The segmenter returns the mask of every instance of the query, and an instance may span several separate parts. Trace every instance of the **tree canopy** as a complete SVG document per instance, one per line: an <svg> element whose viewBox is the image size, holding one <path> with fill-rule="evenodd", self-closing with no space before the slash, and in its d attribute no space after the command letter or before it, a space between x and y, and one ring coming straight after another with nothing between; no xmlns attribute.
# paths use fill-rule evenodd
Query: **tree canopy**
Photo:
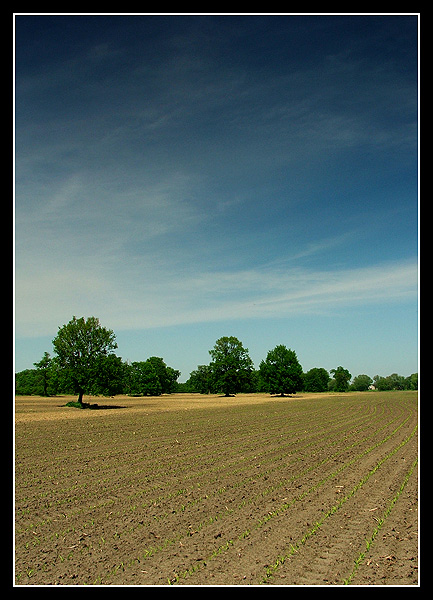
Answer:
<svg viewBox="0 0 433 600"><path fill-rule="evenodd" d="M78 403L82 405L82 400L84 393L93 393L100 387L101 379L101 368L104 358L110 355L113 350L117 348L113 331L102 327L97 317L79 318L73 317L71 321L59 329L58 333L53 342L57 362L61 369L63 377L68 380L78 395Z"/></svg>
<svg viewBox="0 0 433 600"><path fill-rule="evenodd" d="M162 388L157 372L153 364L148 359L147 361L133 362L130 366L127 388L130 395L137 396L156 396L161 394Z"/></svg>
<svg viewBox="0 0 433 600"><path fill-rule="evenodd" d="M267 390L273 394L279 394L283 396L286 394L292 394L302 390L303 385L302 368L298 360L295 352L283 345L277 345L274 349L269 351L265 360L260 363L259 372L262 379L265 383Z"/></svg>
<svg viewBox="0 0 433 600"><path fill-rule="evenodd" d="M208 352L212 358L210 365L213 380L217 388L223 392L225 396L229 396L241 391L246 386L250 383L253 370L253 363L249 355L248 350L236 337L231 336L229 337L222 337L217 340L213 349Z"/></svg>
<svg viewBox="0 0 433 600"><path fill-rule="evenodd" d="M369 389L369 387L373 382L373 381L369 376L364 374L360 374L354 378L350 387L351 390L360 391L365 391Z"/></svg>
<svg viewBox="0 0 433 600"><path fill-rule="evenodd" d="M308 392L323 392L328 390L328 386L330 379L329 373L323 368L313 368L304 374L303 381L303 389Z"/></svg>
<svg viewBox="0 0 433 600"><path fill-rule="evenodd" d="M197 369L192 371L189 378L188 383L190 388L197 392L204 394L211 394L214 388L214 384L212 376L212 372L210 366L206 365L198 365Z"/></svg>
<svg viewBox="0 0 433 600"><path fill-rule="evenodd" d="M58 393L78 393L78 403L83 408L83 395L105 395L128 394L136 396L155 396L179 391L205 393L223 393L228 396L241 392L265 392L282 395L295 393L299 391L314 392L335 391L340 392L376 389L381 391L392 390L418 390L418 374L414 373L407 378L394 373L386 377L377 375L372 379L364 373L353 378L348 370L341 366L335 369L313 368L304 374L295 352L281 344L268 352L265 360L261 361L259 369L255 370L247 348L234 336L219 338L209 353L212 359L209 365L200 365L190 373L189 379L184 383L178 383L179 371L167 365L161 357L153 356L142 361L125 362L113 353L117 346L114 332L102 326L96 317L78 318L74 316L70 322L60 328L53 342L55 356L45 352L41 360L34 363L35 369L26 369L15 374L15 390L17 395L54 395Z"/></svg>
<svg viewBox="0 0 433 600"><path fill-rule="evenodd" d="M49 388L50 375L52 367L52 360L48 352L44 352L44 356L39 362L35 362L34 365L37 368L38 378L42 386L42 396L48 396L49 394L48 388Z"/></svg>
<svg viewBox="0 0 433 600"><path fill-rule="evenodd" d="M349 382L351 378L351 375L349 371L341 366L340 366L335 369L331 369L330 373L334 375L333 389L338 392L343 392L348 391L349 387Z"/></svg>

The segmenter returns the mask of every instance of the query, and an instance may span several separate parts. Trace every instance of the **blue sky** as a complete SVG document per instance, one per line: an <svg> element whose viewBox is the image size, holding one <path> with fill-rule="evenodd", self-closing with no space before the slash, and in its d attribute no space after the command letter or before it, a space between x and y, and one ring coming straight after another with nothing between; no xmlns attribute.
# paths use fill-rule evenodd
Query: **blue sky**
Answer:
<svg viewBox="0 0 433 600"><path fill-rule="evenodd" d="M117 334L118 355L135 362L156 354L181 371L183 382L197 365L209 363L209 350L221 335L236 335L249 349L256 366L277 343L294 349L305 371L318 365L329 370L341 364L353 374L409 374L418 370L418 15L254 15L110 15L15 15L15 24L15 370L31 368L51 346L58 328L75 316L96 316Z"/></svg>

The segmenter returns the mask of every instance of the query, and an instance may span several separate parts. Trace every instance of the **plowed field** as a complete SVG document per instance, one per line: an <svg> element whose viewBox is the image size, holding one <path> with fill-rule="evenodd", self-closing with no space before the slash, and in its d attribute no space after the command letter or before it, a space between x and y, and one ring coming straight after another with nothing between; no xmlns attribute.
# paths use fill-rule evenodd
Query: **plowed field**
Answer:
<svg viewBox="0 0 433 600"><path fill-rule="evenodd" d="M100 405L98 411L62 407L70 398L16 397L15 532L15 585L94 585L366 585L418 585L418 489L417 392L370 392L341 394L300 394L292 398L274 398L267 395L239 395L235 398L183 394L153 398L85 398Z"/></svg>

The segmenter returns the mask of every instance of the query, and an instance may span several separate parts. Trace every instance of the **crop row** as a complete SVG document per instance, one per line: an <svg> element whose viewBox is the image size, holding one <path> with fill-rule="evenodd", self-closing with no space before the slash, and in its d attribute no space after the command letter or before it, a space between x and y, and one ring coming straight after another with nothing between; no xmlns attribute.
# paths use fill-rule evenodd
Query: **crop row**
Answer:
<svg viewBox="0 0 433 600"><path fill-rule="evenodd" d="M298 541L290 545L289 551L278 557L272 565L266 568L266 572L260 583L265 583L288 558L298 551L300 547L306 543L308 539L316 533L327 519L336 512L357 492L365 485L381 466L411 440L417 430L417 425L407 438L406 438L391 451L387 454L370 469L357 484L324 514L321 519L316 522L313 527L306 532ZM409 472L409 477L415 467L416 461L412 466ZM391 503L391 508L398 497L396 495ZM402 484L403 489L407 482L408 476ZM358 557L355 563L360 561ZM348 582L346 578L343 583Z"/></svg>
<svg viewBox="0 0 433 600"><path fill-rule="evenodd" d="M175 455L169 456L168 447L163 447L152 453L137 440L138 451L135 457L128 456L127 468L122 476L130 480L132 475L136 475L148 483L156 480L159 474L163 480L162 485L170 485L166 478L173 474L177 479L182 470L191 472L192 457L194 464L200 465L201 459L204 458L205 468L212 468L212 463L224 463L224 457L216 443L201 453L197 451L200 447L199 442L195 441L188 444L191 448L186 454L178 450ZM246 459L248 452L255 454L259 451L265 441L267 447L272 447L272 435L270 430L266 428L264 433L254 435L250 433L241 440L235 438L226 450L230 457L229 466L233 463L232 456L236 454ZM281 447L281 441L283 437L286 444L295 443L300 439L296 437L298 431L292 425L290 433L279 428L273 435L278 442L277 448ZM64 474L64 478L70 481L83 473L99 472L99 462L93 468L89 466L88 459L84 459L86 466ZM335 421L331 428L335 430L339 423L334 418L321 424L316 434L320 435L320 431L329 428L331 421ZM153 455L160 454L161 450L165 451L169 460L160 461L159 457ZM315 426L309 425L307 438L315 434ZM69 494L71 488L55 489L57 499L60 491L64 491ZM115 477L116 485L121 487L123 483L119 477ZM112 472L118 476L120 468L115 467ZM111 461L116 460L116 455L105 457ZM98 489L105 480L98 480ZM303 423L300 430L305 429L305 423ZM149 454L153 457L149 464ZM47 496L48 492L44 490L43 495ZM110 486L114 478L110 477ZM167 470L167 463L171 465ZM356 422L352 419L352 423Z"/></svg>
<svg viewBox="0 0 433 600"><path fill-rule="evenodd" d="M347 577L343 579L343 585L349 585L354 578L359 567L365 559L369 552L377 536L390 514L401 494L404 490L410 478L417 466L418 462L418 457L412 464L402 483L398 489L396 494L393 496L381 518L377 519L377 525L373 530L369 538L365 540L365 549L355 558L353 570Z"/></svg>
<svg viewBox="0 0 433 600"><path fill-rule="evenodd" d="M234 508L227 509L226 507L216 513L207 516L207 518L195 523L192 527L193 531L201 531L205 526L213 523L221 519L226 519L245 506L253 504L259 499L261 499L273 492L278 488L285 486L313 471L331 461L337 456L344 453L344 451L361 443L357 442L351 444L337 452L327 456L313 465L296 472L286 479L279 477L277 483L269 486L261 491L256 495L250 496L246 499L241 500ZM191 532L187 527L183 533L177 528L177 533L175 537L161 539L158 545L152 545L143 551L141 557L142 559L148 556L152 556L157 552L166 548L181 540ZM398 431L409 418L408 416L392 433L360 454L357 459L376 448L387 440ZM259 520L264 523L273 513L268 511L265 519ZM348 464L343 464L337 473L354 462L353 460ZM333 473L321 481L320 486L329 478L336 475ZM363 442L375 435L373 434L363 438ZM266 470L261 469L261 475L265 477ZM182 504L181 511L185 510L186 506ZM256 473L250 479L257 479ZM387 425L382 425L378 430L383 429ZM149 526L153 523L149 522L144 525ZM313 490L314 486L307 491L307 493ZM233 495L233 489L231 489L229 494ZM306 494L305 493L301 495L302 499ZM286 509L292 504L288 503ZM197 563L195 563L195 570L197 567ZM245 536L245 531L241 535Z"/></svg>
<svg viewBox="0 0 433 600"><path fill-rule="evenodd" d="M53 505L60 506L64 503L71 504L77 497L81 500L88 494L94 493L99 495L106 485L112 493L125 487L125 479L129 484L135 476L141 484L145 484L145 492L171 487L171 476L179 479L186 473L182 480L192 480L202 477L207 480L213 471L218 476L223 470L230 470L241 461L246 463L250 460L259 460L263 462L265 456L296 445L296 452L300 451L300 443L307 440L306 447L313 445L325 429L329 438L334 430L336 434L342 431L337 429L340 423L335 421L331 430L329 421L320 426L312 427L308 433L302 437L298 437L299 431L305 431L305 424L301 424L301 429L295 429L292 425L289 433L279 428L275 434L266 429L264 434L249 437L239 442L238 438L229 446L227 460L216 445L204 453L195 453L191 459L191 452L185 457L166 456L164 461L157 459L149 464L147 457L148 449L143 447L139 460L135 462L128 457L127 467L119 477L120 467L116 467L103 479L88 480L79 483L80 474L91 474L92 468L81 467L65 473L63 479L70 483L64 487L55 486L60 476L57 469L55 475L49 475L45 485L41 486L44 491L39 494L39 498L48 509ZM135 498L143 492L134 490L130 495L131 499ZM96 473L100 473L99 461L92 470ZM272 437L277 440L277 446L272 446ZM113 461L113 457L107 456L104 461ZM54 485L47 489L47 484L51 481ZM20 503L25 504L26 498L21 498ZM36 524L30 523L30 527L34 528ZM50 501L50 495L55 499ZM354 425L353 419L349 424ZM76 492L76 498L72 495Z"/></svg>
<svg viewBox="0 0 433 600"><path fill-rule="evenodd" d="M272 519L281 515L303 500L309 495L317 491L329 481L339 476L343 471L357 463L368 454L374 451L392 437L402 427L403 423L388 436L354 457L348 462L343 464L307 489L293 497L255 521L249 528L239 533L237 537L239 540L247 538L253 531L257 531ZM318 530L326 519L333 514L367 482L370 478L382 465L386 461L411 440L416 433L417 427L415 427L411 434L396 446L374 465L368 472L353 488L349 493L345 495L334 505L325 512L320 520L315 523L312 528L305 532L298 541L290 544L288 552L280 556L267 568L266 573L261 582L264 582L291 556ZM170 579L170 583L175 583L190 576L201 568L207 567L214 556L220 553L222 548L229 549L234 544L234 538L227 541L219 547L219 552L211 555L199 563L197 563Z"/></svg>
<svg viewBox="0 0 433 600"><path fill-rule="evenodd" d="M128 456L128 473L134 468L134 462L142 466L141 471L145 468L152 468L158 465L159 457L162 449L177 462L189 459L193 453L196 460L203 456L209 460L209 449L220 455L220 447L227 447L227 440L230 440L230 450L234 447L242 448L244 442L253 443L255 438L260 442L261 426L265 425L267 441L284 433L296 433L296 426L300 421L300 427L304 426L302 415L291 415L291 421L285 430L281 426L279 413L273 418L258 413L256 422L251 422L251 426L246 432L243 423L227 423L227 419L197 420L192 424L196 427L187 435L185 419L176 430L171 419L164 423L165 427L161 427L157 422L149 421L142 424L133 424L134 431L120 421L119 428L123 433L115 435L108 459L115 461ZM83 465L70 471L71 462L67 461L67 471L62 473L62 465L58 464L57 476L71 477L84 471L88 473L99 468L98 459L93 466L95 456L100 459L100 448L98 443L93 449L93 444L98 435L102 436L107 433L103 431L92 431L88 426L72 433L76 443L67 448L65 444L65 437L70 437L67 431L64 436L54 436L50 439L44 439L44 446L39 448L30 443L28 452L32 455L40 450L39 468L37 472L26 472L28 486L39 482L42 487L45 483L43 476L44 467L51 471L53 462L60 463L64 458L64 454L58 450L70 450L79 460L74 461L75 465ZM319 420L322 410L310 415L313 428L315 420ZM17 459L16 472L20 473L21 464ZM36 482L29 479L32 474L37 478ZM31 431L27 436L31 440ZM338 418L338 414L334 414L334 418ZM86 450L80 450L84 445Z"/></svg>
<svg viewBox="0 0 433 600"><path fill-rule="evenodd" d="M317 455L322 451L326 451L326 458L318 462L320 466L343 451L329 454L329 450L334 445L351 437L340 429L324 437L312 439L308 436L290 442L279 445L277 455L275 448L259 452L255 449L255 453L253 457L253 466L260 466L260 472L249 476L229 486L221 486L221 476L223 471L228 471L230 476L237 475L241 476L251 472L251 457L240 456L226 464L217 464L206 468L204 471L189 473L181 479L184 484L200 475L211 487L207 494L203 489L203 484L199 483L178 489L163 496L152 497L140 505L136 505L137 499L148 491L140 490L129 497L134 503L130 509L143 508L160 505L165 501L170 501L170 512L184 512L186 504L181 504L179 510L173 509L172 499L187 494L195 489L199 489L202 494L201 497L188 501L187 505L195 504L203 498L208 498L214 494L220 494L229 488L233 489L258 478L265 478L275 470L281 470L281 461L289 456L290 462L284 461L285 469L291 463L299 462L295 454L314 446L313 455ZM380 430L396 419L392 419L389 423L379 428ZM265 468L266 463L271 464L271 468ZM216 488L211 488L216 483L220 485ZM298 474L290 478L296 480ZM350 444L347 448L351 448L354 444ZM321 447L317 446L320 441ZM358 432L363 429L359 427ZM308 470L312 470L311 466Z"/></svg>
<svg viewBox="0 0 433 600"><path fill-rule="evenodd" d="M33 469L29 456L21 451L17 479L27 479L27 485L17 503L17 544L25 547L29 555L17 574L27 573L36 576L37 569L48 569L49 563L35 568L31 563L32 548L43 550L50 562L49 546L55 542L59 549L56 560L66 566L91 561L108 553L114 557L113 547L119 557L111 566L100 566L99 571L89 582L97 583L117 580L143 563L148 564L159 551L166 554L200 532L206 538L205 532L209 526L209 556L184 569L187 578L230 550L234 537L214 537L214 524L225 522L232 531L239 516L254 512L250 525L238 531L237 537L247 538L253 528L259 529L270 520L319 489L328 481L387 442L408 424L414 409L403 402L375 401L373 395L366 402L344 401L320 406L305 402L228 411L206 410L153 416L148 422L129 421L119 413L118 430L113 428L115 421L112 416L81 429L70 436L66 430L50 431L44 440L39 441L39 449L45 448L41 469ZM86 439L92 440L90 448L78 462L69 460L68 452L60 448L84 447ZM280 491L293 495L279 506L275 506ZM181 570L167 578L179 582ZM49 464L56 457L54 470Z"/></svg>

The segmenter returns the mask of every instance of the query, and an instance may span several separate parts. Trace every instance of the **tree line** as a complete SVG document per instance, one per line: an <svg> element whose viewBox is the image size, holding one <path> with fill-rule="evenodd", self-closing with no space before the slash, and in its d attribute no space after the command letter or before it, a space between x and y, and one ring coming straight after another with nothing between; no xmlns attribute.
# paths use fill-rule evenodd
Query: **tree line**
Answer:
<svg viewBox="0 0 433 600"><path fill-rule="evenodd" d="M94 317L76 319L75 315L70 322L60 328L53 341L54 357L46 352L39 362L34 363L35 369L27 369L15 374L15 391L17 395L39 395L78 394L77 405L83 407L83 394L109 396L124 394L135 396L155 396L177 392L233 395L237 393L263 392L282 396L299 392L349 391L408 389L418 389L418 377L416 373L406 378L395 373L387 377L362 375L353 378L348 370L340 366L328 371L323 368L313 368L304 373L295 352L283 345L276 345L255 370L247 348L235 337L220 337L209 352L212 361L207 365L200 365L192 372L185 383L178 383L180 371L168 366L161 357L153 356L143 361L132 362L124 361L113 352L117 347L113 331L102 327L98 319Z"/></svg>

